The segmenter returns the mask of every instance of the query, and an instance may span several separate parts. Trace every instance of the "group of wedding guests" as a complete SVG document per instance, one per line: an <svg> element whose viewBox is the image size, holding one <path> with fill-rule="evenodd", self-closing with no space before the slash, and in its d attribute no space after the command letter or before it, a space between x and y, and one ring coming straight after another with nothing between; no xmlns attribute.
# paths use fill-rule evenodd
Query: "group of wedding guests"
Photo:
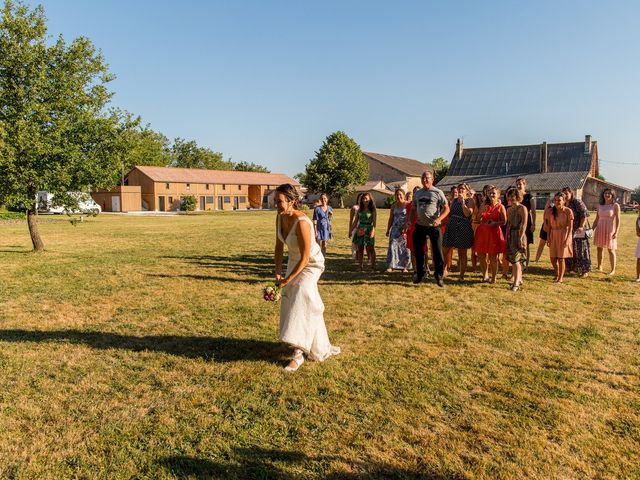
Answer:
<svg viewBox="0 0 640 480"><path fill-rule="evenodd" d="M609 275L615 274L616 264L617 237L620 226L620 207L615 201L615 192L611 189L604 189L593 226L588 223L589 213L584 203L577 198L570 187L565 187L551 198L544 209L539 233L536 226L536 200L528 191L526 178L520 178L503 193L495 185L485 185L481 192L475 192L465 183L459 184L446 194L433 185L433 174L428 170L422 174L422 187L406 193L401 189L396 190L386 226L386 235L389 239L386 263L388 272L398 269L404 272L414 270L414 282L419 283L431 274L427 260L429 239L435 284L441 286L452 267L453 252L458 251L458 280L464 281L470 260L474 271L479 265L482 282L495 283L499 272L505 278L512 278L511 289L516 292L522 285L523 272L531 261L531 247L538 231L539 244L534 261L538 262L546 245L554 270L554 282L563 283L566 271L574 272L583 278L591 272L590 237L597 248L597 269L602 271L603 250L607 249L611 267ZM376 240L377 212L375 203L369 192L358 195L357 203L351 210L348 233L352 241L352 251L360 269L364 267L365 253L372 270L376 264L375 244ZM326 251L326 242L330 237L331 208L328 204L328 197L323 195L319 206L314 209L317 239Z"/></svg>
<svg viewBox="0 0 640 480"><path fill-rule="evenodd" d="M483 281L494 284L499 266L512 264L512 289L517 290L522 283L522 272L527 263L535 230L535 202L526 191L526 179L519 178L515 186L508 188L503 199L495 186L489 184L476 194L464 182L450 192L450 198L434 186L432 172L422 174L422 187L407 195L401 190L396 191L386 230L389 240L387 259L388 269L415 270L414 282L419 283L426 275L427 237L430 241L436 282L441 287L445 273L450 267L450 253L457 248L459 255L460 279L464 279L469 251L474 265L479 259ZM276 208L275 281L282 290L280 310L280 341L292 348L292 354L284 369L289 372L297 371L307 358L321 362L341 352L340 348L330 343L324 320L324 307L317 284L324 269L326 242L332 237L331 224L332 211L326 195L322 196L311 220L300 208L300 194L293 185L285 184L276 188ZM540 246L548 245L555 273L555 282L562 282L566 267L584 276L592 269L589 251L590 226L587 219L589 214L583 203L575 197L570 187L556 194L544 210ZM358 263L362 267L365 253L369 254L370 265L375 266L375 231L377 216L375 204L369 193L364 193L351 213L349 227ZM605 189L593 226L600 270L603 250L608 249L611 265L611 273L615 272L617 237L620 226L620 208L615 202L615 192ZM637 246L637 279L640 283L640 213L636 222ZM283 272L283 254L285 245L288 250L288 264ZM543 253L539 247L537 258Z"/></svg>

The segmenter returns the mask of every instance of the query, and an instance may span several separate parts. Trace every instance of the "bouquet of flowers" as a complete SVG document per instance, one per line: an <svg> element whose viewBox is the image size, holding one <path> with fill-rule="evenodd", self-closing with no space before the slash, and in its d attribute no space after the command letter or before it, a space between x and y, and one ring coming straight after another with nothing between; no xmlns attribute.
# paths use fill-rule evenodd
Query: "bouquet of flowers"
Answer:
<svg viewBox="0 0 640 480"><path fill-rule="evenodd" d="M264 287L263 292L263 297L265 301L275 302L281 299L281 288L273 282Z"/></svg>

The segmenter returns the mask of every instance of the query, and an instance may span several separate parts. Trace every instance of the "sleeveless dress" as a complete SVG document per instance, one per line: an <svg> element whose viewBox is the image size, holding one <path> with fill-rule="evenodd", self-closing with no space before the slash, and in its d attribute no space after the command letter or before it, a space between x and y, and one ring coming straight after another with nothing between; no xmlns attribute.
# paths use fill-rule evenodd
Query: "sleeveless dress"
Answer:
<svg viewBox="0 0 640 480"><path fill-rule="evenodd" d="M640 259L640 238L638 238L635 254L635 257ZM640 217L639 217L636 222L636 223L639 229L640 227Z"/></svg>
<svg viewBox="0 0 640 480"><path fill-rule="evenodd" d="M316 223L317 233L317 240L326 241L332 239L332 235L330 217L333 213L332 207L328 206L326 212L323 210L322 206L318 206L314 208L313 219Z"/></svg>
<svg viewBox="0 0 640 480"><path fill-rule="evenodd" d="M395 207L393 210L393 219L391 228L389 234L389 243L387 255L387 267L394 269L408 269L412 268L411 261L411 254L407 247L407 239L403 231L407 215L407 207Z"/></svg>
<svg viewBox="0 0 640 480"><path fill-rule="evenodd" d="M594 233L594 245L597 247L613 250L617 250L617 239L613 239L612 236L614 232L615 224L615 204L609 205L598 205L598 221Z"/></svg>
<svg viewBox="0 0 640 480"><path fill-rule="evenodd" d="M473 247L474 241L474 234L470 219L469 217L465 216L462 203L456 200L451 203L450 209L449 220L443 238L443 246L461 249L467 249Z"/></svg>
<svg viewBox="0 0 640 480"><path fill-rule="evenodd" d="M304 351L311 360L322 361L331 356L340 353L340 348L331 345L323 318L324 306L318 290L317 283L324 269L324 257L318 244L315 240L313 233L313 224L307 216L303 215L295 221L287 237L283 237L280 218L278 215L277 230L278 237L288 248L287 278L301 258L301 253L298 246L297 227L298 222L304 222L303 228L309 228L311 235L311 249L309 262L296 278L285 286L282 291L280 311L280 329L279 340Z"/></svg>
<svg viewBox="0 0 640 480"><path fill-rule="evenodd" d="M475 237L474 248L477 253L499 254L505 252L506 247L506 243L500 226L495 224L500 221L500 210L501 202L493 206L488 205L481 216L481 222L476 231ZM489 220L495 223L492 226L488 224Z"/></svg>
<svg viewBox="0 0 640 480"><path fill-rule="evenodd" d="M555 218L550 209L547 215L548 221L548 241L550 258L569 258L573 257L573 243L571 229L568 238L566 233L567 225L573 223L573 213L570 208L564 206L563 211L557 213Z"/></svg>
<svg viewBox="0 0 640 480"><path fill-rule="evenodd" d="M526 249L521 250L518 245L520 240L524 245L527 241L526 234L521 236L525 238L520 238L519 231L522 224L522 218L518 213L516 208L511 207L507 213L508 219L507 253L507 259L512 264L519 263L526 264ZM523 208L527 211L529 210L522 204L519 206Z"/></svg>
<svg viewBox="0 0 640 480"><path fill-rule="evenodd" d="M357 245L366 247L375 245L375 237L372 239L370 235L373 229L373 214L369 211L365 211L363 212L358 212L358 222L356 230L353 237L353 243Z"/></svg>

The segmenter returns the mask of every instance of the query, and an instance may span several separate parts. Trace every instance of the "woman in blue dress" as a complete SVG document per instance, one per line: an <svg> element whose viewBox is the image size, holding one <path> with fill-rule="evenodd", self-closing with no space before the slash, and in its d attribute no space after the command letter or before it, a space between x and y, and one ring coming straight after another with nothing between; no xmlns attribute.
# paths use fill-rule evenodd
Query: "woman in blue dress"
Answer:
<svg viewBox="0 0 640 480"><path fill-rule="evenodd" d="M323 193L320 198L321 204L314 209L313 218L313 222L317 241L320 245L323 256L326 256L326 245L328 240L332 239L331 222L331 218L333 214L332 206L329 206L328 196Z"/></svg>
<svg viewBox="0 0 640 480"><path fill-rule="evenodd" d="M395 193L395 202L391 206L389 219L386 234L389 238L389 243L387 255L387 272L390 273L394 269L400 269L404 272L408 272L408 269L412 268L411 259L411 254L407 247L407 237L404 229L407 217L407 203L405 200L405 194L403 190L397 189Z"/></svg>

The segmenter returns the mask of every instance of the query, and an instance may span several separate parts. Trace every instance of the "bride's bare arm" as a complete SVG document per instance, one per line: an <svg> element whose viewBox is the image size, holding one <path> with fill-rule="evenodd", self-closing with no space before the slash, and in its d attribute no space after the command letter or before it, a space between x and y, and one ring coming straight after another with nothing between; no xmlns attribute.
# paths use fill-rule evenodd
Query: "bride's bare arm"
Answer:
<svg viewBox="0 0 640 480"><path fill-rule="evenodd" d="M274 256L275 258L275 272L276 282L280 281L282 277L282 265L284 245L280 240L278 234L276 230L276 239ZM280 226L278 221L276 221L276 228L277 230Z"/></svg>

